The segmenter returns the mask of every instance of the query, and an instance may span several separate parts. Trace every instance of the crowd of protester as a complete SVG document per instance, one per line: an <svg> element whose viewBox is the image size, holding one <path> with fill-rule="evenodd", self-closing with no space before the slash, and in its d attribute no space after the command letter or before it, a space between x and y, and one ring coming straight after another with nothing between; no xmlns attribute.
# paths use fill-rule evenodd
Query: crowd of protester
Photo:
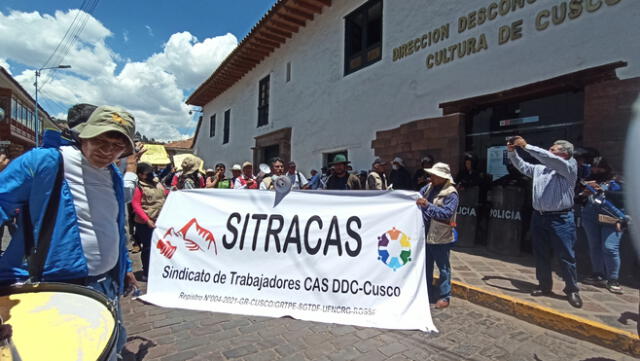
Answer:
<svg viewBox="0 0 640 361"><path fill-rule="evenodd" d="M371 170L355 172L346 156L339 154L325 167L321 168L320 172L316 169L311 169L308 177L298 169L294 161L286 162L278 157L270 160L269 171L256 170L252 162L246 161L241 164L232 164L229 175L225 163L217 163L214 168L209 168L202 172L199 158L192 156L185 157L177 169L173 164L165 166L153 166L152 170L157 182L163 185L166 189L173 190L207 188L272 190L274 180L282 176L289 177L293 190L419 190L427 184L429 178L424 169L429 168L434 164L434 158L430 156L425 157L421 163L424 168L420 168L413 177L400 157L393 158L390 169L389 164L378 157L373 161Z"/></svg>
<svg viewBox="0 0 640 361"><path fill-rule="evenodd" d="M456 217L460 190L473 187L487 187L491 184L532 186L533 247L539 288L533 292L534 297L552 294L551 250L559 257L569 304L582 308L577 279L575 254L576 212L586 233L591 263L591 275L581 282L609 289L613 293L623 293L618 280L620 267L620 243L627 219L623 212L622 197L623 183L606 160L593 150L575 149L568 141L556 141L549 150L530 145L521 137L513 137L508 144L509 174L494 181L479 170L477 158L472 153L465 153L460 171L453 177L449 166L428 155L423 158L413 176L400 156L388 162L376 157L367 171L354 171L346 155L338 153L320 172L313 168L307 177L294 162L275 157L268 165L255 168L251 161L231 165L229 175L226 164L219 163L203 172L200 158L186 156L177 169L174 165L159 166L138 162L145 150L143 144L134 142L135 122L133 116L121 108L88 106L70 110L69 116L72 129L69 139L54 139L51 145L38 148L11 162L0 154L0 221L5 224L13 222L13 234L22 234L17 240L22 241L31 234L19 219L24 211L14 206L30 202L42 209L53 209L54 223L67 233L50 235L52 248L61 258L60 264L45 264L43 280L66 281L93 287L115 301L128 288L137 286L126 251L124 205L129 203L130 231L142 253L143 280L148 276L152 233L166 198L171 191L209 188L236 190L273 190L279 177L288 177L293 190L417 190L421 196L415 201L424 219L427 248L427 279L430 296L438 309L448 307L451 294L450 250L457 240ZM22 269L23 253L11 251L0 257L0 270L6 270L3 282L24 281L26 274ZM439 282L433 283L434 264L439 270ZM48 197L61 205L46 203ZM27 174L27 169L37 169L35 174ZM525 152L533 161L521 158ZM38 222L39 227L48 227L46 223ZM118 350L124 342L122 338L118 342Z"/></svg>

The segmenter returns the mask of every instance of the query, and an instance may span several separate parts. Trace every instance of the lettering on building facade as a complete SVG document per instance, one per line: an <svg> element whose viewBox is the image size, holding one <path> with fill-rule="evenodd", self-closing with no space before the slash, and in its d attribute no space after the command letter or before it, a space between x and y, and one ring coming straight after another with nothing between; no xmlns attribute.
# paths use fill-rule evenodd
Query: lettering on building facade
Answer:
<svg viewBox="0 0 640 361"><path fill-rule="evenodd" d="M392 49L392 61L395 62L419 53L425 49L440 45L441 47L434 51L428 53L424 62L426 69L431 69L480 52L489 49L490 43L486 32L449 45L441 45L449 40L452 27L459 34L515 13L529 5L534 4L538 0L499 0L459 17L454 24L448 23L439 26ZM605 8L619 4L623 0L567 0L559 2L555 5L538 11L533 19L536 31L540 32L548 29L579 18L585 14L596 13ZM496 35L497 45L503 45L523 38L526 19L518 19L508 24L500 25L497 29Z"/></svg>

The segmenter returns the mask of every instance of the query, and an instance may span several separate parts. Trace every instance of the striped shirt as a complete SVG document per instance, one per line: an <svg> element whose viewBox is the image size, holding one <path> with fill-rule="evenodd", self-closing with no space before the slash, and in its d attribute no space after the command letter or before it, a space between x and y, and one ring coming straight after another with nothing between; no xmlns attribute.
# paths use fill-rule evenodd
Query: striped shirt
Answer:
<svg viewBox="0 0 640 361"><path fill-rule="evenodd" d="M577 179L577 164L576 160L572 158L568 160L559 157L544 149L527 144L523 149L542 163L535 165L524 161L516 152L518 151L508 152L508 156L511 162L520 172L529 177L533 178L532 204L534 209L538 211L557 211L572 208L574 203L574 189Z"/></svg>

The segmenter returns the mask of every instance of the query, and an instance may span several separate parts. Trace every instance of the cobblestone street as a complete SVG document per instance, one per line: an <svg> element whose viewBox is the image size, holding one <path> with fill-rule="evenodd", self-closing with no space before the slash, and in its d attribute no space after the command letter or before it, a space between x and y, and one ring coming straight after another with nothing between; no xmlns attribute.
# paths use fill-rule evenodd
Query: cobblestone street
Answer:
<svg viewBox="0 0 640 361"><path fill-rule="evenodd" d="M301 321L287 318L277 319L161 308L125 298L122 303L130 341L126 344L125 360L154 360L169 361L192 360L367 360L532 360L536 361L603 360L633 360L628 356L586 342L568 337L454 298L451 306L443 311L432 309L434 321L440 332L432 335L418 331L394 331Z"/></svg>

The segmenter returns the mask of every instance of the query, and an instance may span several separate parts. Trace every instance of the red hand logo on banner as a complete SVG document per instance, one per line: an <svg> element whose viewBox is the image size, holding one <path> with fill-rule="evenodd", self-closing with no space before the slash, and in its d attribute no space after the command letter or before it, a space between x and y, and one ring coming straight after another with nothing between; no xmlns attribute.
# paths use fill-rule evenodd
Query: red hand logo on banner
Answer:
<svg viewBox="0 0 640 361"><path fill-rule="evenodd" d="M169 241L164 242L162 239L158 239L157 247L160 251L161 255L163 255L169 259L171 259L177 248L177 247L172 245ZM170 229L165 236L171 232L172 232L172 229Z"/></svg>

